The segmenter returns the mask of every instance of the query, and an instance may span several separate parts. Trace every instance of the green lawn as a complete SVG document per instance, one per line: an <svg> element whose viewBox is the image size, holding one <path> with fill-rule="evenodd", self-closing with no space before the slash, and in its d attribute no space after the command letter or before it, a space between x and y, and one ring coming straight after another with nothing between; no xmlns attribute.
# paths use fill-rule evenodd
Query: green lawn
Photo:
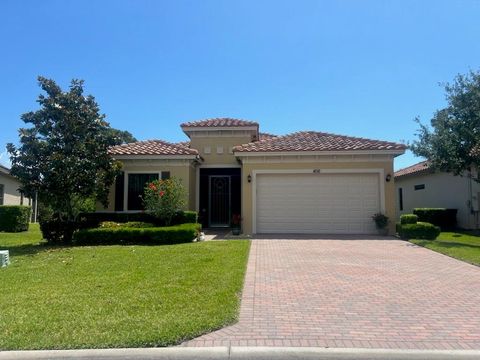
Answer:
<svg viewBox="0 0 480 360"><path fill-rule="evenodd" d="M425 240L409 240L413 243L441 253L476 265L480 265L480 237L470 233L442 232L437 239L433 241Z"/></svg>
<svg viewBox="0 0 480 360"><path fill-rule="evenodd" d="M111 246L51 248L42 244L38 226L33 225L28 233L0 233L0 249L10 249L11 265L0 269L0 350L15 349L54 349L163 346L172 345L235 322L239 306L239 294L242 288L249 247L249 241L236 240L157 246Z"/></svg>

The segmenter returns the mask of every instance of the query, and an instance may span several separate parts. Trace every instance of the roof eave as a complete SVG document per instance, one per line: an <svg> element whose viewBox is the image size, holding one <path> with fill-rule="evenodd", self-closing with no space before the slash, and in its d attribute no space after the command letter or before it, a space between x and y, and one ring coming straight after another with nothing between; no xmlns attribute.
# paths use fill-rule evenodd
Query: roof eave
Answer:
<svg viewBox="0 0 480 360"><path fill-rule="evenodd" d="M392 155L396 157L405 153L405 149L401 150L356 150L334 151L237 151L233 151L234 155L238 157L246 157L269 156L312 156L345 155Z"/></svg>

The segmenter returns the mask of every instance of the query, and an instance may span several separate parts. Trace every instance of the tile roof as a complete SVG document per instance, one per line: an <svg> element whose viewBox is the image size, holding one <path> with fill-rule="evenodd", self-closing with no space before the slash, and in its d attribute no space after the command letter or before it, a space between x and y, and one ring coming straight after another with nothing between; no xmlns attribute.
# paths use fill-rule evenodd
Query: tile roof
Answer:
<svg viewBox="0 0 480 360"><path fill-rule="evenodd" d="M169 143L161 140L145 140L147 141L142 141L114 146L109 149L109 153L112 155L198 155L198 151L178 144Z"/></svg>
<svg viewBox="0 0 480 360"><path fill-rule="evenodd" d="M275 137L234 147L234 152L277 152L300 151L347 151L370 150L405 150L407 146L397 143L354 137L344 136L327 133L310 131L304 131L293 133L288 135Z"/></svg>
<svg viewBox="0 0 480 360"><path fill-rule="evenodd" d="M235 127L250 126L254 126L258 127L260 125L256 122L243 120L239 119L229 118L210 118L212 119L207 119L199 121L187 122L181 124L181 127Z"/></svg>
<svg viewBox="0 0 480 360"><path fill-rule="evenodd" d="M429 166L428 161L423 161L421 162L413 165L399 170L394 173L395 178L404 176L409 175L418 174L427 172L431 170Z"/></svg>
<svg viewBox="0 0 480 360"><path fill-rule="evenodd" d="M272 139L277 137L279 136L268 133L264 133L260 132L259 135L259 141Z"/></svg>

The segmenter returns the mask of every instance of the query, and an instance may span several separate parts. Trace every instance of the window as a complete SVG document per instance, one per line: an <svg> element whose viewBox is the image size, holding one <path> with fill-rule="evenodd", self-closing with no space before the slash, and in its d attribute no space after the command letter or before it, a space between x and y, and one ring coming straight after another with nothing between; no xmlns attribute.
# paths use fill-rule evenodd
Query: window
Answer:
<svg viewBox="0 0 480 360"><path fill-rule="evenodd" d="M224 150L223 146L217 146L217 154L223 154Z"/></svg>
<svg viewBox="0 0 480 360"><path fill-rule="evenodd" d="M2 184L0 184L0 205L4 205L4 185Z"/></svg>
<svg viewBox="0 0 480 360"><path fill-rule="evenodd" d="M164 180L171 178L170 177L170 171L162 171L161 174L161 179Z"/></svg>
<svg viewBox="0 0 480 360"><path fill-rule="evenodd" d="M134 174L128 174L128 210L144 210L141 196L143 196L145 185L150 182L158 179L158 173L136 173Z"/></svg>
<svg viewBox="0 0 480 360"><path fill-rule="evenodd" d="M204 153L206 154L210 154L211 152L211 148L210 146L206 146L205 148L204 146Z"/></svg>
<svg viewBox="0 0 480 360"><path fill-rule="evenodd" d="M399 210L402 211L403 211L403 189L401 188L398 189L399 203Z"/></svg>
<svg viewBox="0 0 480 360"><path fill-rule="evenodd" d="M415 191L420 190L426 189L425 188L425 184L417 184L419 185L415 185L414 188Z"/></svg>

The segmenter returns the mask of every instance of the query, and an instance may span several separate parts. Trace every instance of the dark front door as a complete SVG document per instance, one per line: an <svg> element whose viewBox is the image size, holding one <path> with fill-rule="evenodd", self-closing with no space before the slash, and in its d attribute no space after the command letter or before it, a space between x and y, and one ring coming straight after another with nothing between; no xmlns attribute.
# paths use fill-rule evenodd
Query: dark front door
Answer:
<svg viewBox="0 0 480 360"><path fill-rule="evenodd" d="M209 175L209 191L210 195L209 202L209 226L214 227L230 227L231 209L231 177L227 175Z"/></svg>

